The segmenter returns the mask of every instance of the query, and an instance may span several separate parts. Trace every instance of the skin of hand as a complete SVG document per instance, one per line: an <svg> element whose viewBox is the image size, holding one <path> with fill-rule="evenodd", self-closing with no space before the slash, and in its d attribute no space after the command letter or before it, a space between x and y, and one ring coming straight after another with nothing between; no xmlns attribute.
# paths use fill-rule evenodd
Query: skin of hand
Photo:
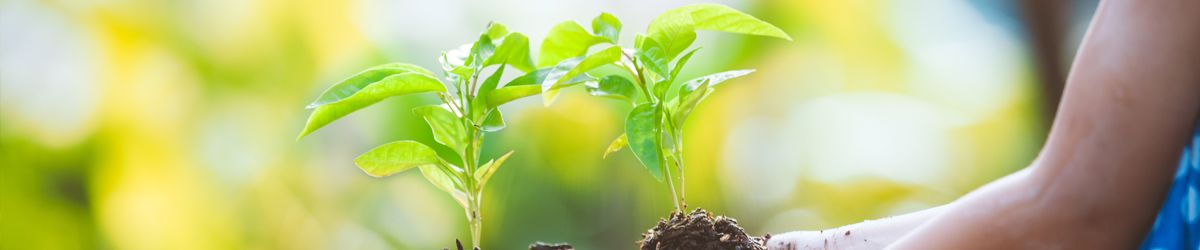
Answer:
<svg viewBox="0 0 1200 250"><path fill-rule="evenodd" d="M1178 0L1125 1L1110 0L1100 4L1073 66L1056 119L1045 147L1030 167L984 186L938 210L906 220L881 220L847 226L867 229L883 227L901 230L860 230L867 239L900 239L894 244L882 243L893 249L1009 249L1037 248L1128 249L1138 246L1150 226L1171 181L1180 154L1200 113L1200 14L1200 1ZM802 233L774 236L768 246L772 249L803 249L817 239L827 242L830 235ZM877 248L881 245L866 244L823 245L821 249Z"/></svg>

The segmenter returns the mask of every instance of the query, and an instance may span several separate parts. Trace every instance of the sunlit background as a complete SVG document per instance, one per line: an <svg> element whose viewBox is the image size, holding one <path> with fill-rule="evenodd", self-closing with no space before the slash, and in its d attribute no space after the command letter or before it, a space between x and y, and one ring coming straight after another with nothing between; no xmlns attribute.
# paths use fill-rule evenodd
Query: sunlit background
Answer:
<svg viewBox="0 0 1200 250"><path fill-rule="evenodd" d="M408 108L437 101L430 96L392 99L351 115L299 142L294 140L308 113L303 107L324 88L365 67L402 60L436 70L438 53L472 41L489 20L530 35L534 48L553 24L565 20L587 21L602 11L614 13L626 24L621 36L626 44L658 13L693 1L583 0L488 1L372 0L345 1L221 0L4 0L0 8L0 249L441 249L468 235L464 215L454 201L413 172L381 179L368 177L355 167L352 158L376 145L402 139L432 140L428 129ZM718 1L775 23L796 38L795 42L702 32L697 45L703 47L682 74L686 78L732 69L757 68L756 74L721 85L686 124L687 199L690 205L733 216L754 235L824 228L943 204L990 180L1024 167L1039 149L1064 72L1095 3L1059 0L1049 6L1032 6L1030 1L873 1L767 0L763 1ZM521 249L533 241L569 242L581 249L631 249L644 231L672 209L667 186L654 181L627 150L602 160L603 150L619 131L628 107L612 100L588 97L576 88L549 108L533 97L505 107L509 128L490 136L483 155L489 158L511 149L517 151L484 192L484 246L493 249Z"/></svg>

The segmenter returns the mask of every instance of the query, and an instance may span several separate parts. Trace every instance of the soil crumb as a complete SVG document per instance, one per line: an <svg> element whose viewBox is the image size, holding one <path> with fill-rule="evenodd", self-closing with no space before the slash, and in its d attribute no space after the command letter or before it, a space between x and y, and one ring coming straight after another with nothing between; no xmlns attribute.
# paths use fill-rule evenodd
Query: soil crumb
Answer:
<svg viewBox="0 0 1200 250"><path fill-rule="evenodd" d="M670 220L660 220L656 226L643 234L643 238L640 242L642 250L767 250L766 243L770 236L754 237L747 235L742 227L738 226L735 219L723 216L714 216L702 209L697 209L686 215L674 212L670 215Z"/></svg>
<svg viewBox="0 0 1200 250"><path fill-rule="evenodd" d="M539 242L530 245L528 250L574 250L573 246L565 243L552 243L554 244Z"/></svg>

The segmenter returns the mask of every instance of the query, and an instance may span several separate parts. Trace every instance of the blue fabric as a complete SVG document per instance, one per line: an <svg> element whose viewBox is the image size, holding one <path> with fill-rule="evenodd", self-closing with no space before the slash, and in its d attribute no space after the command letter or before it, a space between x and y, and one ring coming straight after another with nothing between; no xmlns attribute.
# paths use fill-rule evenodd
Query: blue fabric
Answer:
<svg viewBox="0 0 1200 250"><path fill-rule="evenodd" d="M1142 244L1140 249L1177 249L1200 250L1200 226L1198 226L1198 217L1200 217L1200 178L1200 126L1198 126L1192 137L1192 143L1185 148L1172 186L1151 230Z"/></svg>

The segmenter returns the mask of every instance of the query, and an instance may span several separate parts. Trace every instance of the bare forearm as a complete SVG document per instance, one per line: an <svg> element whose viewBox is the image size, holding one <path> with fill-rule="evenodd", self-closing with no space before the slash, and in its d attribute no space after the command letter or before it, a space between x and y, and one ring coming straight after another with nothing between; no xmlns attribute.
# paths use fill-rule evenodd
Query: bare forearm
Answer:
<svg viewBox="0 0 1200 250"><path fill-rule="evenodd" d="M1026 177L991 184L961 199L956 207L931 221L897 243L896 248L920 249L1064 247L1087 248L1131 248L1136 246L1151 223L1171 177L1182 146L1186 141L1200 108L1200 30L1200 1L1107 1L1101 4L1074 66L1048 142L1034 165L1035 171Z"/></svg>

